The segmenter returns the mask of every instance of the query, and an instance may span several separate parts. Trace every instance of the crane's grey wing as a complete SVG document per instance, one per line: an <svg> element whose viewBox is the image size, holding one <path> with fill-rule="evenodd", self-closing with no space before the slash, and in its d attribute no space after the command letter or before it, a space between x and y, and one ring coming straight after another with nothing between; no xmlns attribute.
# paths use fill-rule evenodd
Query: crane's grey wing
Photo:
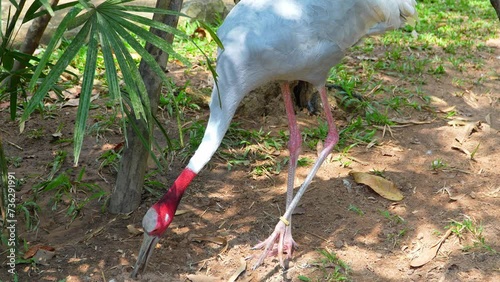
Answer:
<svg viewBox="0 0 500 282"><path fill-rule="evenodd" d="M284 79L291 80L304 80L318 85L324 82L330 68L339 62L347 49L351 47L365 36L391 29L399 28L403 24L405 19L415 14L415 0L275 0L242 0L228 15L223 25L219 29L218 34L225 46L224 55L219 57L230 60L236 71L247 76L253 76L254 80L263 81Z"/></svg>

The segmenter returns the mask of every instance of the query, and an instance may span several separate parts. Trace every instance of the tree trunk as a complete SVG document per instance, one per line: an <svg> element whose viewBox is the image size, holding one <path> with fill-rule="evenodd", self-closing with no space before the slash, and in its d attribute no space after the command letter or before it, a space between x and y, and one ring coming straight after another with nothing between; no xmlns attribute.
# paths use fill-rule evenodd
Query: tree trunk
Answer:
<svg viewBox="0 0 500 282"><path fill-rule="evenodd" d="M496 12L499 19L500 21L500 0L490 0L491 5L493 6Z"/></svg>
<svg viewBox="0 0 500 282"><path fill-rule="evenodd" d="M114 214L131 212L137 208L140 204L149 151L143 144L133 128L129 125L127 131L128 145L124 150L121 164L118 172L116 185L110 200L109 211ZM156 116L162 86L162 80L149 67L143 60L140 64L139 70L146 86L151 106L151 115ZM169 55L148 42L145 49L156 58L156 60L162 68L166 68ZM156 7L173 11L180 11L182 4L182 0L157 0ZM135 123L138 128L149 144L151 144L150 136L148 126L143 119L139 120L133 118L129 121ZM153 19L157 21L162 22L173 27L177 27L178 16L170 15L159 15L155 14ZM173 35L152 28L151 31L155 34L163 38L169 43L173 43ZM153 121L148 122L153 123Z"/></svg>

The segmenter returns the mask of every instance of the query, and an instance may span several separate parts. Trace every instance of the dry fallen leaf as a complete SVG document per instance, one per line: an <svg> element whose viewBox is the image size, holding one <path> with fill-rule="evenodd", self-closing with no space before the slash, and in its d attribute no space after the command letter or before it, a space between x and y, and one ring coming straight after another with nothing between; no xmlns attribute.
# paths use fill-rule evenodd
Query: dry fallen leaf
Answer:
<svg viewBox="0 0 500 282"><path fill-rule="evenodd" d="M440 112L444 113L448 113L454 111L456 111L456 106L454 105L452 106L451 106L444 108L439 109Z"/></svg>
<svg viewBox="0 0 500 282"><path fill-rule="evenodd" d="M77 98L73 98L75 99L70 99L63 104L62 107L77 107L79 104L79 100L81 99Z"/></svg>
<svg viewBox="0 0 500 282"><path fill-rule="evenodd" d="M398 118L394 118L390 120L396 123L404 126L405 125L416 125L429 124L433 122L434 120L427 121L413 120L404 119Z"/></svg>
<svg viewBox="0 0 500 282"><path fill-rule="evenodd" d="M135 227L134 225L130 224L126 226L128 227L127 228L130 234L131 233L133 235L139 235L143 233L143 231Z"/></svg>
<svg viewBox="0 0 500 282"><path fill-rule="evenodd" d="M381 177L373 175L368 173L360 172L350 172L350 175L352 175L356 183L364 184L368 186L381 196L387 199L394 201L401 201L404 197L400 190L396 187L394 183Z"/></svg>
<svg viewBox="0 0 500 282"><path fill-rule="evenodd" d="M33 246L28 249L23 256L23 259L28 259L34 257L37 252L41 249L52 252L56 251L54 250L56 249L50 246L46 246L41 244L38 244Z"/></svg>
<svg viewBox="0 0 500 282"><path fill-rule="evenodd" d="M429 248L424 248L419 256L415 258L410 262L410 266L413 267L420 267L428 263L429 262L436 256L439 249L444 241L449 237L452 232L452 231L451 227L439 240L439 241Z"/></svg>
<svg viewBox="0 0 500 282"><path fill-rule="evenodd" d="M66 101L66 102L62 104L62 107L75 107L79 106L79 104L80 98L72 98ZM99 94L97 94L92 96L91 95L90 102L92 102L99 97Z"/></svg>
<svg viewBox="0 0 500 282"><path fill-rule="evenodd" d="M485 116L485 120L487 124L491 125L491 113L489 113Z"/></svg>
<svg viewBox="0 0 500 282"><path fill-rule="evenodd" d="M213 39L211 35L208 31L201 27L199 27L193 32L192 37L196 37L200 39L202 39L207 38L205 39L209 42L211 42Z"/></svg>
<svg viewBox="0 0 500 282"><path fill-rule="evenodd" d="M49 261L55 256L55 252L41 248L40 248L33 257L33 259L37 264L44 265L49 265Z"/></svg>
<svg viewBox="0 0 500 282"><path fill-rule="evenodd" d="M239 276L246 270L246 265L247 267L246 260L244 258L240 258L240 266L238 268L228 280L228 282L232 282L236 281Z"/></svg>
<svg viewBox="0 0 500 282"><path fill-rule="evenodd" d="M471 152L459 145L452 145L451 147L452 149L460 151L465 154L471 159L473 158L470 156L472 156Z"/></svg>
<svg viewBox="0 0 500 282"><path fill-rule="evenodd" d="M188 213L192 211L189 210L176 210L175 215L176 216L182 215Z"/></svg>
<svg viewBox="0 0 500 282"><path fill-rule="evenodd" d="M457 141L461 144L463 144L466 139L475 131L479 131L479 128L481 123L478 121L476 122L468 122L464 124L465 127L462 132L459 133L455 138L456 142Z"/></svg>
<svg viewBox="0 0 500 282"><path fill-rule="evenodd" d="M222 250L218 253L220 254L224 253L227 249L228 247L228 243L226 239L222 237L218 237L202 236L196 236L191 238L192 241L200 242L204 241L213 243L224 246Z"/></svg>
<svg viewBox="0 0 500 282"><path fill-rule="evenodd" d="M191 274L186 276L187 279L192 282L216 282L223 281L223 279L215 277L213 277L205 275L191 275Z"/></svg>
<svg viewBox="0 0 500 282"><path fill-rule="evenodd" d="M60 139L62 137L62 133L59 131L60 132L56 132L52 134L52 137L55 139Z"/></svg>

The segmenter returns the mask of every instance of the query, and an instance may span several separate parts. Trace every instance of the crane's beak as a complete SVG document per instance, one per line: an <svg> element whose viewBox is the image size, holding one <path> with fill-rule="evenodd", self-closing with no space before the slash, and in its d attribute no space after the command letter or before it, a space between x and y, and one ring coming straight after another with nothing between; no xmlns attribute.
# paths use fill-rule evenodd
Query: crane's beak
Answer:
<svg viewBox="0 0 500 282"><path fill-rule="evenodd" d="M149 260L152 254L154 249L160 238L161 237L149 235L145 232L144 231L144 236L142 244L139 253L136 264L135 264L133 272L132 271L131 276L132 278L136 278L138 274L143 272L144 271Z"/></svg>

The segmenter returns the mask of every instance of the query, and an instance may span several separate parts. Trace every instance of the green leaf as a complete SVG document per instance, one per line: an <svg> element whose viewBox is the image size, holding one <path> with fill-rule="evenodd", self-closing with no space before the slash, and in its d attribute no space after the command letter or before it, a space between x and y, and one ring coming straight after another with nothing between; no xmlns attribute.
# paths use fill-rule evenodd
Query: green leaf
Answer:
<svg viewBox="0 0 500 282"><path fill-rule="evenodd" d="M68 175L66 173L62 173L52 180L43 182L34 186L33 189L37 192L43 191L46 192L53 190L61 186L67 188L71 187L71 182Z"/></svg>
<svg viewBox="0 0 500 282"><path fill-rule="evenodd" d="M11 0L10 2L12 3L15 8L15 12L11 15L11 13L12 7L9 7L8 10L6 23L5 34L3 34L3 28L1 29L2 33L1 41L1 48L3 49L7 49L7 47L11 42L12 38L15 37L15 31L18 21L19 18L26 2L27 1L19 1L19 3L15 3L17 2ZM0 28L1 26L1 20L0 22ZM2 20L3 18L3 13L2 15Z"/></svg>
<svg viewBox="0 0 500 282"><path fill-rule="evenodd" d="M12 91L10 94L10 115L11 120L15 120L17 112L17 103L18 95L17 91Z"/></svg>
<svg viewBox="0 0 500 282"><path fill-rule="evenodd" d="M45 9L51 16L52 17L54 16L54 12L51 5L50 4L47 0L38 0Z"/></svg>
<svg viewBox="0 0 500 282"><path fill-rule="evenodd" d="M123 6L118 6L118 9L127 10L125 11L139 12L156 14L173 15L190 18L190 17L183 13L178 12L174 11L156 8L143 6L121 5Z"/></svg>
<svg viewBox="0 0 500 282"><path fill-rule="evenodd" d="M66 68L84 44L90 30L91 26L90 22L87 22L80 31L74 38L63 54L54 66L50 72L43 80L40 86L29 102L21 118L21 123L24 123L43 99L48 91L55 83L61 74ZM47 50L35 72L34 76L38 77L41 73L43 60L47 61L51 53ZM33 79L30 84L30 88L34 88L34 85L37 79Z"/></svg>
<svg viewBox="0 0 500 282"><path fill-rule="evenodd" d="M117 25L113 25L114 29L133 47L141 56L144 60L147 53L150 57L154 59L144 47L127 32L123 28L127 29L137 36L154 45L186 65L190 65L189 61L174 51L171 45L167 43L164 39L120 17L121 14L117 13L115 17L111 18ZM163 69L162 71L156 74L163 73ZM157 65L156 60L155 63Z"/></svg>
<svg viewBox="0 0 500 282"><path fill-rule="evenodd" d="M3 66L5 69L9 71L12 70L14 64L14 60L13 55L12 57L9 51L5 56L3 56L2 60Z"/></svg>
<svg viewBox="0 0 500 282"><path fill-rule="evenodd" d="M19 10L20 7L19 6L17 2L18 1L13 0L9 0L9 1L15 8Z"/></svg>
<svg viewBox="0 0 500 282"><path fill-rule="evenodd" d="M84 166L80 171L77 178L77 182L81 182L85 173L85 169L86 170Z"/></svg>
<svg viewBox="0 0 500 282"><path fill-rule="evenodd" d="M112 47L110 43L109 38L104 33L100 32L99 35L100 43L104 61L105 69L106 69L105 76L108 83L108 88L112 99L121 99L120 92L118 74L115 63L112 51ZM103 21L102 16L98 14L97 16L98 22L98 27L101 31L104 28L102 27Z"/></svg>
<svg viewBox="0 0 500 282"><path fill-rule="evenodd" d="M83 75L82 87L80 97L80 101L75 122L74 143L74 162L77 166L82 146L86 127L86 123L90 107L91 97L97 62L97 58L98 42L96 38L96 18L94 17L92 21L89 21L86 25L90 23L93 27L90 33L89 45L87 51L86 63Z"/></svg>
<svg viewBox="0 0 500 282"><path fill-rule="evenodd" d="M173 27L163 23L141 16L114 9L109 11L110 12L121 18L130 20L141 24L145 26L151 27L173 34L177 36L185 39L189 39L190 37L185 33Z"/></svg>
<svg viewBox="0 0 500 282"><path fill-rule="evenodd" d="M67 30L71 30L82 25L83 24L89 21L90 18L96 14L96 10L94 9L90 9L84 13L80 15L79 15L70 21L67 27Z"/></svg>
<svg viewBox="0 0 500 282"><path fill-rule="evenodd" d="M128 94L131 101L131 105L134 110L136 118L139 119L142 115L146 120L146 113L139 97L138 90L140 93L141 89L145 90L141 93L146 93L144 83L141 77L136 64L130 54L128 50L115 31L113 33L112 25L106 17L102 17L102 26L100 26L100 31L109 41L112 47L117 61L120 67ZM148 98L146 94L146 99Z"/></svg>
<svg viewBox="0 0 500 282"><path fill-rule="evenodd" d="M23 18L23 24L48 13L48 11L46 10L42 10L37 12L40 6L39 2L35 1L30 7ZM64 3L51 8L55 11L53 12L73 7L79 3L78 1L71 1L73 2Z"/></svg>
<svg viewBox="0 0 500 282"><path fill-rule="evenodd" d="M209 33L212 38L217 44L220 49L224 50L224 48L222 42L218 37L215 31L208 25L204 22L200 21L198 21L198 24L204 29L209 32Z"/></svg>
<svg viewBox="0 0 500 282"><path fill-rule="evenodd" d="M48 45L46 49L44 54L40 60L39 64L33 75L32 79L30 83L29 87L32 91L34 89L38 79L42 72L45 68L47 64L50 57L54 51L57 44L61 39L69 23L82 9L81 5L77 5L65 16L54 33L51 40ZM79 34L82 32L80 30Z"/></svg>

